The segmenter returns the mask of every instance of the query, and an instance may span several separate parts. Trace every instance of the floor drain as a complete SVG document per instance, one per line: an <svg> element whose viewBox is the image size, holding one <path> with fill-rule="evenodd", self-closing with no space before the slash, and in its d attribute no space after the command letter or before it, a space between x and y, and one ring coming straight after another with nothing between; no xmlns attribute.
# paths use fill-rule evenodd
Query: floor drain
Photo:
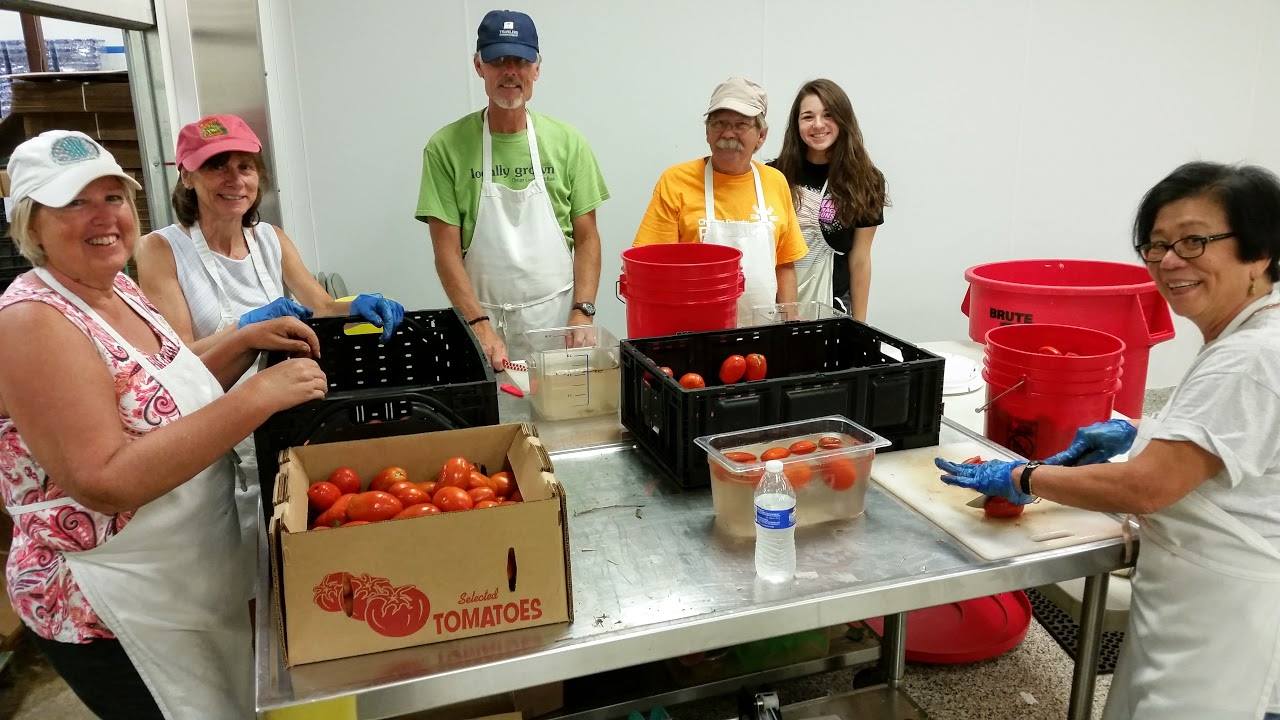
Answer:
<svg viewBox="0 0 1280 720"><path fill-rule="evenodd" d="M1026 593L1032 607L1034 617L1067 654L1075 661L1077 654L1077 640L1079 626L1069 613L1063 610L1035 589L1026 589ZM1104 674L1113 673L1125 635L1124 631L1104 631L1101 637L1101 647L1099 655L1098 672Z"/></svg>

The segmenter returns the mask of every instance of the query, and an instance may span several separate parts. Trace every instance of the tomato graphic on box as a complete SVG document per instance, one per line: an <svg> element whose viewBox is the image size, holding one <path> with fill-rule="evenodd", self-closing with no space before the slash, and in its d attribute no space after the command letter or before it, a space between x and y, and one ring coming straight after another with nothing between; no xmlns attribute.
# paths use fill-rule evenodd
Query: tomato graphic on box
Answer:
<svg viewBox="0 0 1280 720"><path fill-rule="evenodd" d="M342 612L352 619L365 622L373 631L385 636L394 637L408 636L422 629L430 616L430 604L428 596L412 584L396 586L386 578L366 574L354 575L344 572L333 572L325 575L313 589L313 601L320 609L330 612Z"/></svg>

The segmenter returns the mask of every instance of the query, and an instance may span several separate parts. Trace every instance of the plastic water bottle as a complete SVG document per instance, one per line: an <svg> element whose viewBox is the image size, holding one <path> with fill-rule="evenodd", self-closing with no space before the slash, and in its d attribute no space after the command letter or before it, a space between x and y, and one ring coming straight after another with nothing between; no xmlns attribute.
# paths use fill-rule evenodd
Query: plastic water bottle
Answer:
<svg viewBox="0 0 1280 720"><path fill-rule="evenodd" d="M756 532L755 559L756 572L761 579L771 582L787 582L793 578L796 570L795 531L795 510L797 501L795 492L783 471L783 463L778 460L768 460L765 465L765 472L755 489L754 499Z"/></svg>

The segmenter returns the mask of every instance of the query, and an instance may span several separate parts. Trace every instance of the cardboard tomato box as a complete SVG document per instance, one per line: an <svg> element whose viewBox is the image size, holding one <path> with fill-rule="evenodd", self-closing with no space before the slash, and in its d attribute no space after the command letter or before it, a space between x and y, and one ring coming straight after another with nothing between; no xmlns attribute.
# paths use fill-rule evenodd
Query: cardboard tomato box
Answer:
<svg viewBox="0 0 1280 720"><path fill-rule="evenodd" d="M457 430L295 447L282 452L269 531L273 593L283 623L279 630L288 666L573 620L564 490L556 480L550 459L530 424L507 424ZM491 473L503 468L512 472L524 502L483 509L309 532L307 487L343 465L355 469L366 484L382 467L404 467L413 481L434 479L447 458L461 454Z"/></svg>

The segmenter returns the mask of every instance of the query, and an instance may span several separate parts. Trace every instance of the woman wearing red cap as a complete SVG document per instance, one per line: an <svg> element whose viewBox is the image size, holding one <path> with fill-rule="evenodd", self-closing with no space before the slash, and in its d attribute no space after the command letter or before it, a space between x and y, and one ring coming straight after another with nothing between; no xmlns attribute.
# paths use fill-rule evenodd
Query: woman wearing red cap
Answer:
<svg viewBox="0 0 1280 720"><path fill-rule="evenodd" d="M314 360L300 356L263 371L240 388L226 391L263 348L313 356L319 350L315 332L293 317L280 318L233 331L200 355L192 352L122 270L139 238L134 194L138 187L106 150L83 133L53 130L19 144L8 160L14 206L11 231L18 249L36 268L18 277L0 297L0 499L14 522L13 542L4 567L9 598L41 651L95 715L104 718L244 718L252 715L252 659L248 601L253 585L253 547L242 542L234 499L235 467L229 453L238 439L279 410L325 396L326 378Z"/></svg>
<svg viewBox="0 0 1280 720"><path fill-rule="evenodd" d="M178 136L176 158L181 176L173 191L172 204L179 222L143 237L136 258L141 286L186 343L198 352L238 327L277 317L343 316L354 313L383 329L382 341L389 340L404 314L403 305L378 294L361 294L351 302L335 302L309 272L285 231L259 219L258 210L267 176L258 137L243 119L233 115L213 115L182 127ZM250 482L238 493L243 533L249 538L257 534L260 512L253 439L249 436L236 448Z"/></svg>

